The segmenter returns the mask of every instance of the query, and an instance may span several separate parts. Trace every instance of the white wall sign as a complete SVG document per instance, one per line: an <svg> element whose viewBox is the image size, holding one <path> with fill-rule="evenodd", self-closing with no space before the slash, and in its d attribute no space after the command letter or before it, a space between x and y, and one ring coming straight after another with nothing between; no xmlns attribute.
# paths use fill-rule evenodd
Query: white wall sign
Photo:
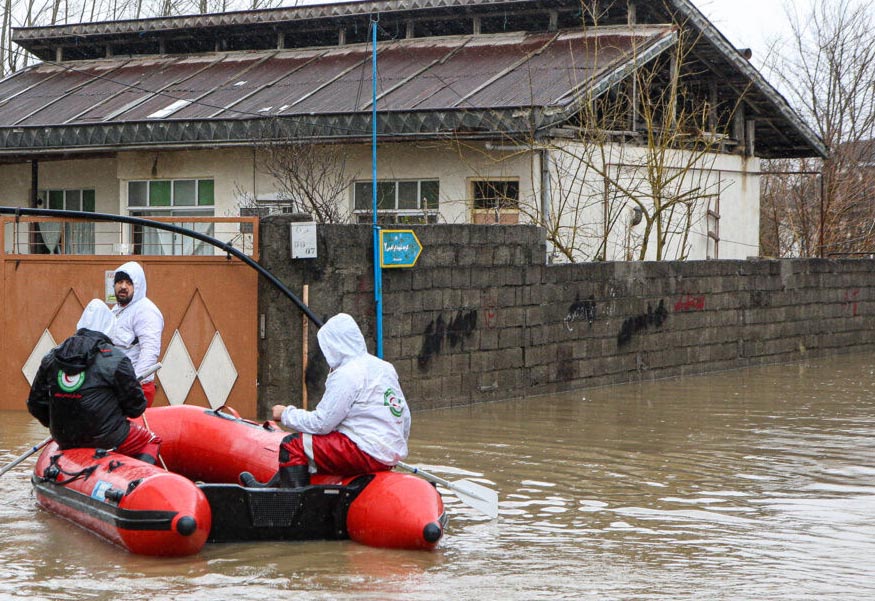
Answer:
<svg viewBox="0 0 875 601"><path fill-rule="evenodd" d="M290 235L291 259L299 259L304 258L311 259L317 257L317 246L316 223L309 222L303 223L294 223L290 224Z"/></svg>

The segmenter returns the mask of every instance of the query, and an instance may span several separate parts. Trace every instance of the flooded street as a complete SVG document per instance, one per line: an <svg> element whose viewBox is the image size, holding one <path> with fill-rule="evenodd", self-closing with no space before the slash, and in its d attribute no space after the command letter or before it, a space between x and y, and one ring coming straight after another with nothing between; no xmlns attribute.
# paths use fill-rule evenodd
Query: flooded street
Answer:
<svg viewBox="0 0 875 601"><path fill-rule="evenodd" d="M209 544L194 558L164 559L133 556L37 508L29 481L32 459L0 477L0 599L164 599L185 600L290 598L299 599L617 599L875 599L872 557L875 553L875 355L856 355L792 364L414 414L409 462L449 480L467 477L500 491L500 518L491 522L445 492L451 524L435 553L373 549L349 542ZM45 430L23 412L0 414L0 465L5 465L47 435Z"/></svg>

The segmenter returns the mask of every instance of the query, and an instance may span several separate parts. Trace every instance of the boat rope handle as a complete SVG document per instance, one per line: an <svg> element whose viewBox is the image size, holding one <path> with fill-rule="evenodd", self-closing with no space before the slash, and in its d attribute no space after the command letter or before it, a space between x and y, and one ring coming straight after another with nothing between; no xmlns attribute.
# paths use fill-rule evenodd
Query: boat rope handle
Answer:
<svg viewBox="0 0 875 601"><path fill-rule="evenodd" d="M233 408L226 405L223 405L213 411L218 414L223 411L227 412L230 415L236 419L241 419L240 414Z"/></svg>
<svg viewBox="0 0 875 601"><path fill-rule="evenodd" d="M59 464L59 460L64 454L53 455L50 461L50 466L44 471L43 475L40 479L44 482L51 482L62 486L81 478L86 479L99 467L96 463L77 472L69 472L63 469ZM65 480L60 480L56 479L60 473L70 477Z"/></svg>

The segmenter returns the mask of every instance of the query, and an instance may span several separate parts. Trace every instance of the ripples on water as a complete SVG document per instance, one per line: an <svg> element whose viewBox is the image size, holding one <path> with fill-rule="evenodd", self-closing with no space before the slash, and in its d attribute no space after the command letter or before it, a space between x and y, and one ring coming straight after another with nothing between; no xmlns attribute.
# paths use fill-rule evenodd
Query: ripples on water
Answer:
<svg viewBox="0 0 875 601"><path fill-rule="evenodd" d="M196 558L160 559L132 556L36 508L29 486L30 461L0 479L0 597L39 599L259 599L278 594L301 599L860 599L875 598L869 558L875 551L875 356L864 355L697 377L414 414L410 462L451 480L465 477L500 490L500 519L488 521L447 493L445 499L452 521L437 552L425 553L371 549L348 542L276 543L209 545ZM0 415L0 461L4 465L46 434L25 414Z"/></svg>

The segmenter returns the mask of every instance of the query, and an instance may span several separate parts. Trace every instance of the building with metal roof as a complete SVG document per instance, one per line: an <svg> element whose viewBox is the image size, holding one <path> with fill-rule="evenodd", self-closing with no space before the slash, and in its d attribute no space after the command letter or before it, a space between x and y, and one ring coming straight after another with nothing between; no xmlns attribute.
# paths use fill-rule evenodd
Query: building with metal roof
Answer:
<svg viewBox="0 0 875 601"><path fill-rule="evenodd" d="M295 191L277 183L276 171L265 167L258 154L279 145L343 148L343 184L333 192L344 217L366 221L370 216L372 138L376 129L381 221L434 222L544 221L549 238L570 225L592 230L591 241L566 258L631 258L633 217L650 209L636 207L652 190L619 202L617 211L606 211L607 193L593 196L584 211L562 212L563 197L586 196L591 183L569 183L569 173L593 145L581 113L626 84L643 65L664 64L666 71L678 69L676 48L685 45L683 69L712 104L725 107L713 124L725 131L693 170L685 160L671 159L670 169L696 171L685 188L700 187L705 172L708 190L688 227L700 237L674 243L674 255L686 258L737 258L758 254L758 158L826 156L824 144L742 54L731 45L688 0L599 2L598 20L577 0L389 0L304 6L266 10L15 29L13 41L43 61L0 80L0 204L37 205L139 215L230 215L246 209L294 204ZM643 169L648 123L635 119L610 138L609 161L587 165L591 180L608 181L610 167L625 174L611 185L619 191ZM376 50L369 42L372 23L378 28Z"/></svg>

